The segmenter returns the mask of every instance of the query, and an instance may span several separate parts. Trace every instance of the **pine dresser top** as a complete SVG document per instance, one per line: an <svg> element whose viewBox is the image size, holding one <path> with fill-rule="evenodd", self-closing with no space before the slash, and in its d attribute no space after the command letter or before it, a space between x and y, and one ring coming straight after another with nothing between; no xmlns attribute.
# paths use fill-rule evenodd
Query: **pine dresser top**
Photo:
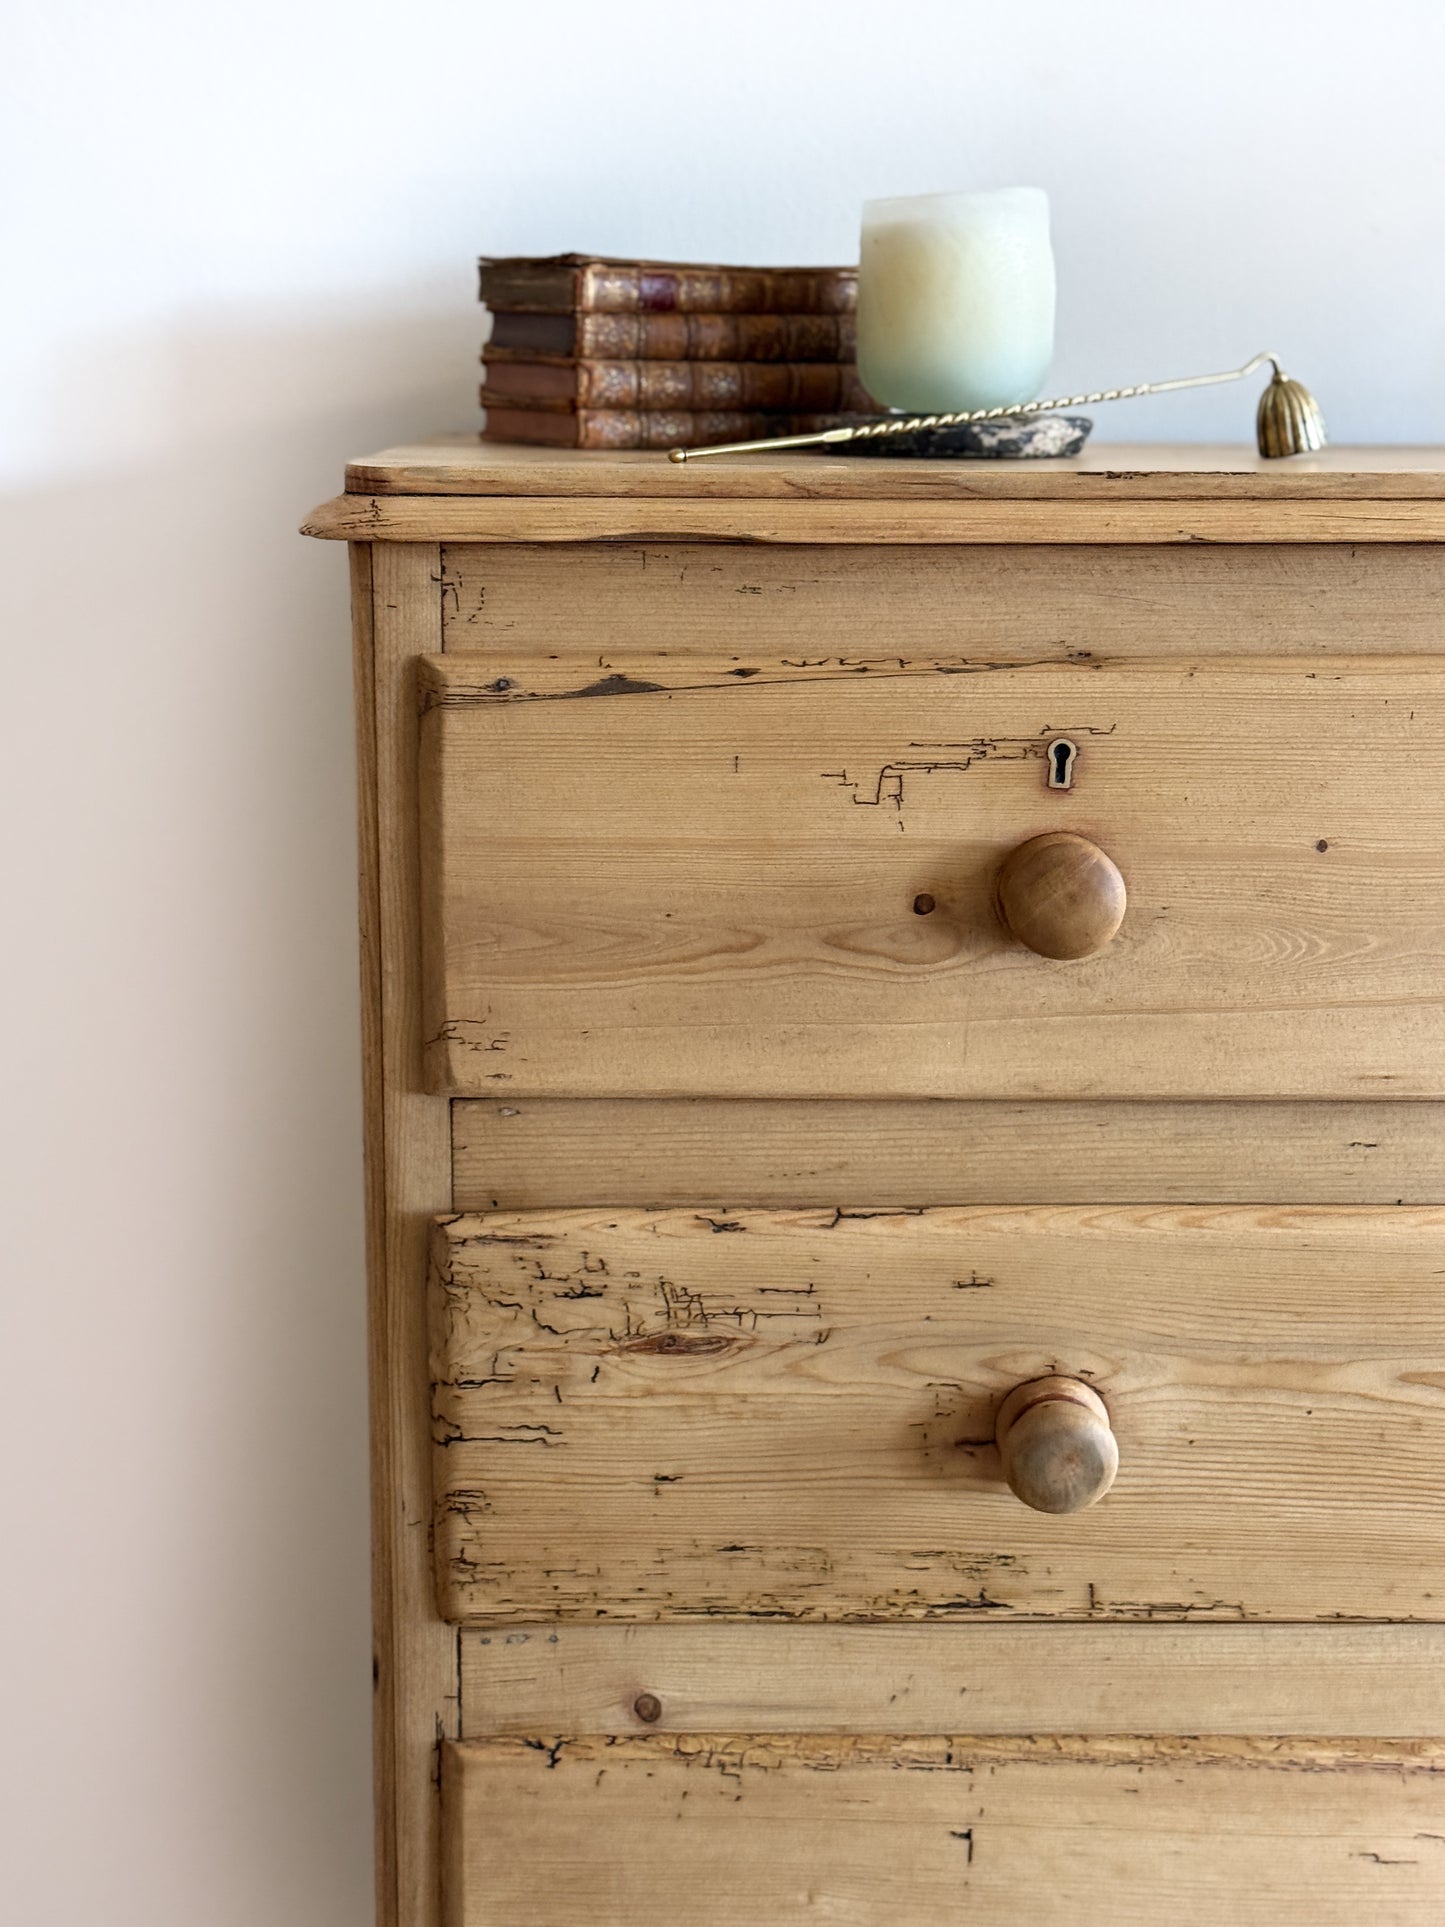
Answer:
<svg viewBox="0 0 1445 1927"><path fill-rule="evenodd" d="M1077 458L1027 461L864 459L807 451L672 464L662 452L596 453L487 443L471 433L400 445L348 463L345 493L312 512L303 532L330 539L495 542L626 540L880 543L1445 541L1445 447L1330 447L1315 455L1270 461L1247 445L1095 443Z"/></svg>

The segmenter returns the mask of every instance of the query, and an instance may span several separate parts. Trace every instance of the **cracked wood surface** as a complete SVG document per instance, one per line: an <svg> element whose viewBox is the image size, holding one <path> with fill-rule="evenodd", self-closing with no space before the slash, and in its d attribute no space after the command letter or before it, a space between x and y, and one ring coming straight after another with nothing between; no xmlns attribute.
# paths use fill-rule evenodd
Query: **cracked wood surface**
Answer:
<svg viewBox="0 0 1445 1927"><path fill-rule="evenodd" d="M1445 1627L1429 1625L1131 1624L709 1624L537 1626L462 1633L462 1739L504 1734L685 1732L947 1734L966 1720L971 1730L996 1734L1191 1734L1438 1739L1445 1730Z"/></svg>
<svg viewBox="0 0 1445 1927"><path fill-rule="evenodd" d="M438 1586L453 1620L1000 1619L1445 1620L1445 1572L1438 1523L1445 1496L1445 1340L1438 1311L1445 1210L1138 1206L904 1211L570 1211L452 1216L435 1230L432 1307ZM1011 1385L1055 1370L1089 1379L1107 1400L1123 1461L1114 1490L1092 1511L1059 1519L1029 1512L1003 1486L992 1436L996 1405Z"/></svg>
<svg viewBox="0 0 1445 1927"><path fill-rule="evenodd" d="M999 662L1277 655L1381 654L1437 651L1445 637L1445 547L1429 545L1053 548L1047 546L899 548L860 546L772 548L620 544L464 546L445 548L440 593L446 651L497 650L522 674L559 653L591 658L593 677L613 669L612 651L635 652L650 637L657 653L744 669L765 655L829 660L858 674L899 670L899 657L979 667Z"/></svg>
<svg viewBox="0 0 1445 1927"><path fill-rule="evenodd" d="M1255 1740L761 1737L741 1735L574 1738L546 1734L448 1746L443 1770L448 1826L446 1927L594 1927L599 1920L639 1927L736 1927L736 1923L888 1922L890 1927L928 1927L963 1919L972 1927L1276 1927L1282 1919L1324 1927L1436 1927L1445 1906L1445 1750L1437 1743L1311 1743Z"/></svg>
<svg viewBox="0 0 1445 1927"><path fill-rule="evenodd" d="M1186 1202L1426 1204L1445 1198L1445 1105L1438 1103L1052 1102L1044 1105L996 1100L517 1099L453 1101L453 1206L460 1210L587 1206L693 1206L700 1197L728 1206L829 1206L837 1199L867 1197L873 1205Z"/></svg>
<svg viewBox="0 0 1445 1927"><path fill-rule="evenodd" d="M425 829L428 1063L433 1087L465 1095L1083 1098L1445 1097L1445 801L1435 780L1436 745L1445 727L1445 667L1417 658L1022 665L958 675L931 658L877 678L726 657L563 657L549 663L498 652L434 658L425 665L421 730ZM1012 942L992 907L998 863L1021 841L1058 827L1080 832L1109 852L1128 883L1129 913L1115 942L1085 962L1049 963ZM1071 791L1046 788L1044 752L1061 733L1080 745Z"/></svg>

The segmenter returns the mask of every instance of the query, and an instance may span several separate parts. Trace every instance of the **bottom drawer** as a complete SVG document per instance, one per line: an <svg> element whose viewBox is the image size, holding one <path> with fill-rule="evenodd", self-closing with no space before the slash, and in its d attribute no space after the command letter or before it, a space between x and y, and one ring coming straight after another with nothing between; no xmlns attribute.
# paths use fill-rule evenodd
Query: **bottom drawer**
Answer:
<svg viewBox="0 0 1445 1927"><path fill-rule="evenodd" d="M448 1927L778 1927L823 1921L858 1927L1020 1927L1436 1927L1445 1914L1445 1743L1126 1739L908 1739L655 1734L647 1737L505 1738L449 1746L443 1762Z"/></svg>

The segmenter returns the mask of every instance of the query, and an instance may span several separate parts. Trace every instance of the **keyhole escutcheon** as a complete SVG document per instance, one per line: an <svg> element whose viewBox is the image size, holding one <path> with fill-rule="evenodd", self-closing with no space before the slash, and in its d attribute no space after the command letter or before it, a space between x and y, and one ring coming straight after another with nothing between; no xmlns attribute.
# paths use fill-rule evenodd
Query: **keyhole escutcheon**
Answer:
<svg viewBox="0 0 1445 1927"><path fill-rule="evenodd" d="M1071 740L1061 737L1050 742L1047 751L1047 785L1052 790L1068 791L1072 788L1075 767L1078 755L1078 745Z"/></svg>

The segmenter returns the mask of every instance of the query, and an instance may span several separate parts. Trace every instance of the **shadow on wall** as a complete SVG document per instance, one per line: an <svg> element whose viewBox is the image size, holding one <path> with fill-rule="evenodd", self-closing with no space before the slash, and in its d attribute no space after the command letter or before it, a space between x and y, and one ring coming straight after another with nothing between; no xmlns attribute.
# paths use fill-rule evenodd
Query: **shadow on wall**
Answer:
<svg viewBox="0 0 1445 1927"><path fill-rule="evenodd" d="M8 1599L10 1651L27 1653L20 1730L46 1734L46 1757L11 1761L2 1798L29 1853L49 1853L55 1922L94 1917L100 1890L108 1927L191 1917L214 1927L352 1927L370 1914L369 1675L364 1337L350 659L344 550L299 538L301 516L340 485L344 458L421 432L476 423L477 310L451 285L317 315L206 322L97 347L63 403L62 478L5 504L10 649L5 821L13 830L6 996L15 1136L4 1152L13 1187L8 1393L10 1508L26 1568L50 1575L31 1606ZM78 1838L56 1836L79 1736L101 1801Z"/></svg>

